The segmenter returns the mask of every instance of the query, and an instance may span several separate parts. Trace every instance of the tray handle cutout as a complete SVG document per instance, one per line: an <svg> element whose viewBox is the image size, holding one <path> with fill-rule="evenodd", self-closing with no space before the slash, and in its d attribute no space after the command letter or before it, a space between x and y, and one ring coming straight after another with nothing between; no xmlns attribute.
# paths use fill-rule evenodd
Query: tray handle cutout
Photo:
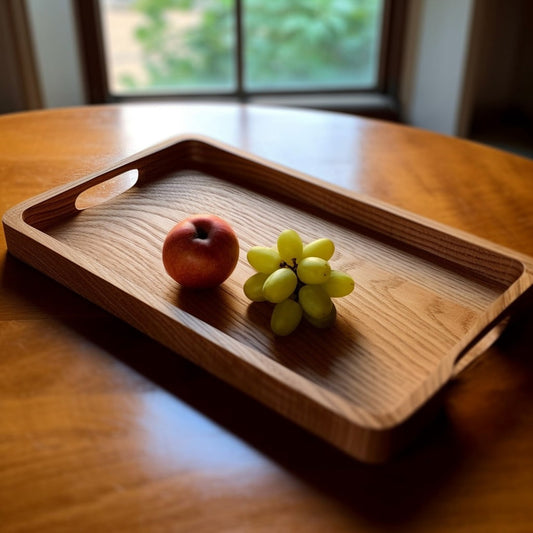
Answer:
<svg viewBox="0 0 533 533"><path fill-rule="evenodd" d="M110 200L124 193L142 180L142 167L129 162L99 174L94 175L88 179L80 180L77 184L64 186L61 191L57 192L40 202L36 203L25 209L22 214L23 221L27 224L41 230L61 219L73 216L90 207L94 207Z"/></svg>
<svg viewBox="0 0 533 533"><path fill-rule="evenodd" d="M82 210L99 205L112 199L122 194L132 187L137 183L139 175L138 169L131 169L123 172L88 188L79 193L74 203L77 210Z"/></svg>
<svg viewBox="0 0 533 533"><path fill-rule="evenodd" d="M524 270L519 280L514 283L514 287L520 286L522 280L527 284L527 288L519 292L509 305L503 305L496 302L493 306L494 312L491 318L486 319L485 326L481 328L479 332L460 352L454 360L451 377L455 377L495 343L503 333L511 321L533 305L533 287L530 276L531 269L525 264L521 264ZM500 298L503 299L505 295Z"/></svg>
<svg viewBox="0 0 533 533"><path fill-rule="evenodd" d="M460 373L493 345L499 338L507 326L509 321L509 315L503 315L493 325L476 337L476 339L465 348L455 359L451 376L453 378L457 377Z"/></svg>

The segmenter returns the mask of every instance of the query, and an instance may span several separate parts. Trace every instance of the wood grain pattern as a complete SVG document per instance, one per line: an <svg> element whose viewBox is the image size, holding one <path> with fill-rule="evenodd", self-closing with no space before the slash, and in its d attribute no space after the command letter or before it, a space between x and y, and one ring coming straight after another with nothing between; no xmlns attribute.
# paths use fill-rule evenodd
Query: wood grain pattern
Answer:
<svg viewBox="0 0 533 533"><path fill-rule="evenodd" d="M0 526L3 532L188 531L208 532L265 531L456 533L522 533L533 530L533 463L532 312L518 313L495 345L478 347L485 355L456 376L442 392L437 417L401 455L385 465L369 466L352 459L219 380L6 253L4 234L0 232ZM71 108L0 116L0 212L53 187L104 169L138 151L176 135L193 133L207 136L361 194L469 232L529 256L533 254L533 161L484 146L399 125L336 114L253 106L157 104Z"/></svg>
<svg viewBox="0 0 533 533"><path fill-rule="evenodd" d="M159 341L361 460L383 461L405 443L408 420L452 377L455 362L476 343L531 286L532 260L370 200L364 200L304 175L298 174L205 139L181 138L141 152L107 170L22 203L3 217L9 251ZM288 339L276 339L269 330L269 305L250 305L241 289L252 270L245 262L246 250L257 244L272 245L283 228L294 227L306 242L328 235L337 245L334 267L351 274L358 284L355 296L338 301L339 321L327 332L304 326ZM168 231L178 221L197 212L214 213L227 219L240 238L241 258L232 278L217 290L200 294L181 290L163 271L160 248ZM80 210L80 196L91 190L104 191L108 187L116 193L111 199ZM135 171L135 183L125 189L113 180Z"/></svg>

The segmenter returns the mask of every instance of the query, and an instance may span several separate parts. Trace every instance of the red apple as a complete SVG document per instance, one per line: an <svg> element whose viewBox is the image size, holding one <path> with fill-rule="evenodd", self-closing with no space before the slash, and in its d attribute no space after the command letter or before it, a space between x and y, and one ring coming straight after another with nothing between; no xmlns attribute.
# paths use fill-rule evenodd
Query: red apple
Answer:
<svg viewBox="0 0 533 533"><path fill-rule="evenodd" d="M234 270L239 258L239 245L237 237L229 223L216 215L208 214L199 214L187 218L175 225L167 235L162 248L162 257L164 266L168 274L181 285L185 287L198 289L203 288L211 288L219 285L227 279Z"/></svg>

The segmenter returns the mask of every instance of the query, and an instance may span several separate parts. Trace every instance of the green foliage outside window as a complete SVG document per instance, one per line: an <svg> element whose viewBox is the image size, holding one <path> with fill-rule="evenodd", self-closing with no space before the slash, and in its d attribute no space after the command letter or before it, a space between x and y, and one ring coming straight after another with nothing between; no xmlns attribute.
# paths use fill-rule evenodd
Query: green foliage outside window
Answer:
<svg viewBox="0 0 533 533"><path fill-rule="evenodd" d="M375 83L380 32L381 0L243 0L243 24L245 85L248 90L345 86L370 86ZM137 27L135 36L141 47L144 65L148 78L147 86L160 89L214 88L235 89L235 37L234 0L136 0L133 8L143 15L143 22ZM174 23L181 13L196 13L196 23L179 29ZM122 77L122 83L133 90L142 86L132 75Z"/></svg>

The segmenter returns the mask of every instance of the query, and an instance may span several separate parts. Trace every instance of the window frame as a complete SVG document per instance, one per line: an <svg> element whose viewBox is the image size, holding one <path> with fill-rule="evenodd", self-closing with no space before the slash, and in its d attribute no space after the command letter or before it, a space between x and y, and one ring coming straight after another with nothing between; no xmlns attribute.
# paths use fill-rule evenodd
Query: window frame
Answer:
<svg viewBox="0 0 533 533"><path fill-rule="evenodd" d="M242 103L268 103L337 110L397 120L399 116L398 106L402 54L408 0L383 0L383 16L378 76L375 87L362 89L348 87L335 89L279 90L258 91L244 90L243 69L244 42L242 28L242 0L235 0L236 30L236 89L231 91L191 92L137 93L133 95L120 95L112 94L108 84L104 37L98 0L73 0L81 50L84 80L89 103L94 104L148 101L220 101Z"/></svg>

